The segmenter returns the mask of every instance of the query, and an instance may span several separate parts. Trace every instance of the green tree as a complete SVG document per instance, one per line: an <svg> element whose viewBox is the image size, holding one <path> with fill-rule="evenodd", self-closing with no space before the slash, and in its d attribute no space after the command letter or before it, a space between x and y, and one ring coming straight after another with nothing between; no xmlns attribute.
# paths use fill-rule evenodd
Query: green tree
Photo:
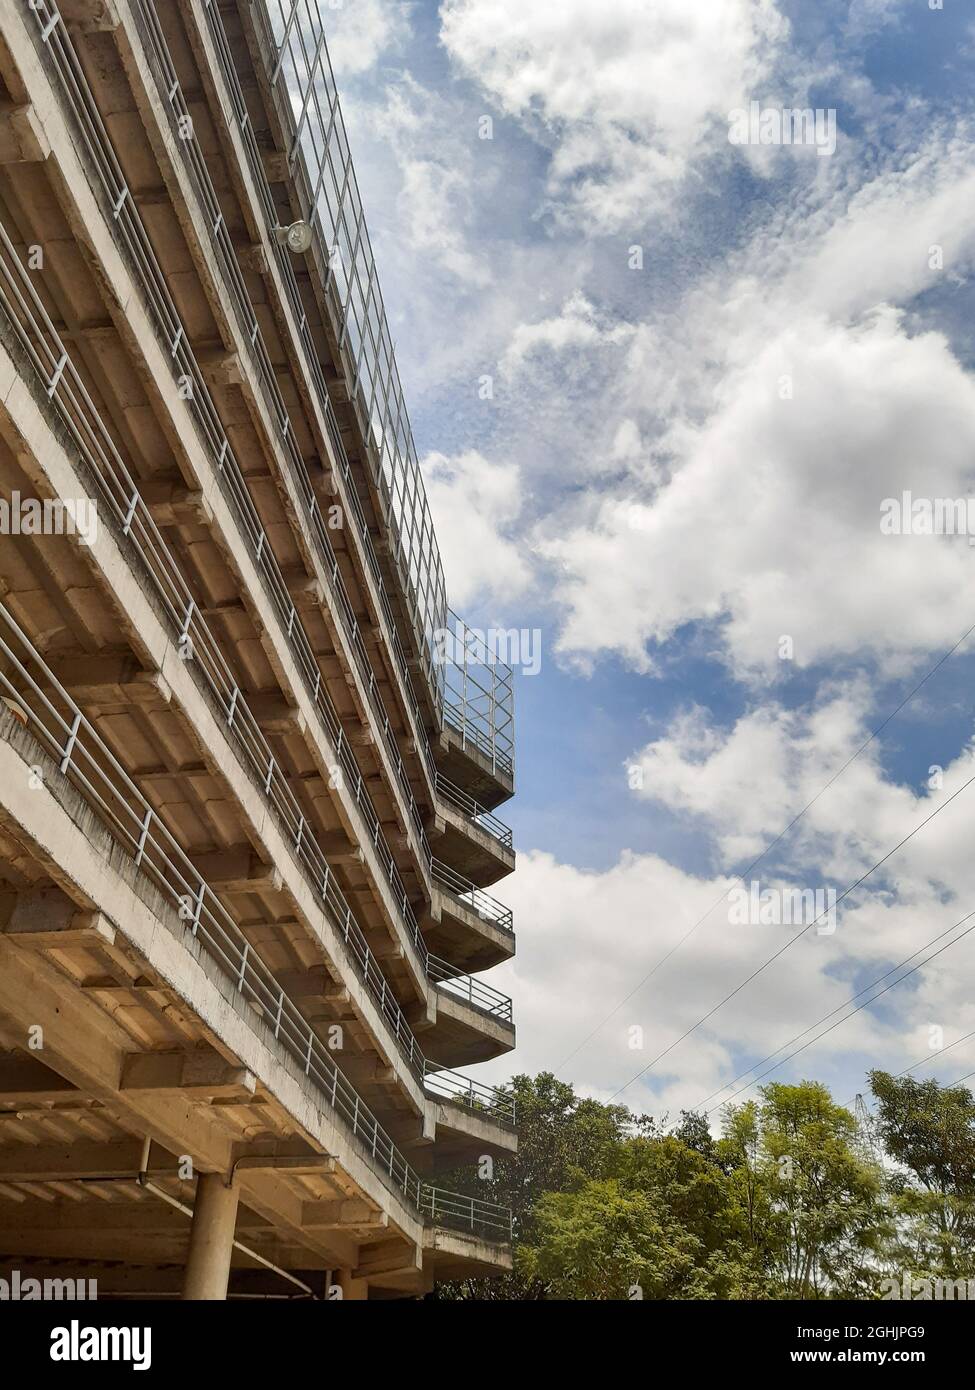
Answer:
<svg viewBox="0 0 975 1390"><path fill-rule="evenodd" d="M761 1101L729 1109L719 1153L728 1165L750 1245L787 1298L867 1297L878 1284L880 1257L891 1232L880 1170L858 1152L855 1117L833 1101L827 1089L819 1083L803 1082L796 1085L771 1084L761 1089Z"/></svg>
<svg viewBox="0 0 975 1390"><path fill-rule="evenodd" d="M576 1192L544 1194L535 1211L532 1240L518 1249L517 1266L525 1281L544 1288L546 1298L585 1300L627 1299L638 1289L643 1299L714 1297L702 1260L701 1242L655 1200L655 1194L626 1188L618 1179L588 1181Z"/></svg>
<svg viewBox="0 0 975 1390"><path fill-rule="evenodd" d="M654 1132L644 1122L643 1133L626 1137L609 1152L607 1176L578 1183L569 1191L544 1195L535 1208L531 1231L518 1250L518 1273L546 1298L627 1299L636 1288L644 1299L703 1299L769 1296L769 1285L747 1244L728 1176L717 1163L676 1136ZM689 1132L701 1138L696 1124Z"/></svg>
<svg viewBox="0 0 975 1390"><path fill-rule="evenodd" d="M922 1275L975 1278L975 1099L968 1087L942 1086L935 1080L918 1081L910 1077L897 1078L877 1069L869 1074L870 1085L878 1101L877 1132L888 1154L901 1168L889 1181L900 1220L901 1240L897 1263Z"/></svg>
<svg viewBox="0 0 975 1390"><path fill-rule="evenodd" d="M548 1071L533 1078L519 1073L504 1090L516 1099L518 1127L518 1153L512 1157L493 1160L493 1175L485 1180L477 1170L462 1169L444 1177L443 1184L460 1192L507 1206L512 1210L516 1246L530 1239L536 1204L545 1193L564 1192L581 1181L602 1176L610 1169L612 1157L635 1123L627 1107L607 1105L577 1096L571 1085L560 1081ZM440 1286L435 1295L440 1298L472 1298L492 1300L529 1299L543 1297L545 1288L522 1266L511 1275L496 1279L463 1282Z"/></svg>

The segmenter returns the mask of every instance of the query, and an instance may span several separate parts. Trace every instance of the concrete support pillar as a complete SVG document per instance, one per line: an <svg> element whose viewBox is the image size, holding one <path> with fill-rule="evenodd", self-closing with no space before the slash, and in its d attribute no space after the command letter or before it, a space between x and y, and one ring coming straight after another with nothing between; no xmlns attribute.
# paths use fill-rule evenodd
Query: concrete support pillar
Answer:
<svg viewBox="0 0 975 1390"><path fill-rule="evenodd" d="M346 1269L338 1271L337 1281L342 1290L343 1301L358 1300L368 1300L368 1283L366 1279L353 1279L351 1270Z"/></svg>
<svg viewBox="0 0 975 1390"><path fill-rule="evenodd" d="M228 1187L221 1173L198 1174L183 1292L184 1300L223 1300L227 1295L239 1194L236 1185Z"/></svg>

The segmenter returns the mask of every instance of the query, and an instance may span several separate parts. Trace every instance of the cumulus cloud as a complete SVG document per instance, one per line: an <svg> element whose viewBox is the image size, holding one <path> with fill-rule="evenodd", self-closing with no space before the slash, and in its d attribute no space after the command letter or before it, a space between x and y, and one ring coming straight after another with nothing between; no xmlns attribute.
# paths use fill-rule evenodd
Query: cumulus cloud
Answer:
<svg viewBox="0 0 975 1390"><path fill-rule="evenodd" d="M357 76L373 67L380 55L402 43L408 33L410 5L398 0L354 0L350 3L329 9L323 15L332 67L338 77Z"/></svg>
<svg viewBox="0 0 975 1390"><path fill-rule="evenodd" d="M975 462L975 385L937 333L908 337L896 316L885 312L852 331L814 320L784 333L722 384L716 410L705 425L675 427L669 444L684 460L668 484L645 504L602 503L595 523L548 542L544 551L564 567L559 589L569 613L561 641L565 649L622 650L639 664L647 641L664 643L691 619L721 622L721 646L736 672L780 670L784 637L795 663L803 667L844 652L914 653L951 644L968 624L965 584L971 557L965 540L881 534L881 503L905 490L938 497L962 496L970 489ZM784 378L794 394L783 400Z"/></svg>
<svg viewBox="0 0 975 1390"><path fill-rule="evenodd" d="M518 1068L529 1071L557 1068L583 1092L607 1100L796 933L793 927L731 924L727 904L728 878L694 876L651 854L623 853L617 863L602 873L586 873L545 853L521 854L517 873L503 888L523 929L516 960L492 973L489 980L515 997L519 1032ZM842 919L835 935L810 933L626 1091L620 1098L636 1110L671 1113L698 1105L752 1063L775 1050L795 1034L844 1005L862 987L962 915L925 881L896 901L874 898ZM975 1006L964 983L975 963L975 932L887 996L884 1017L863 1009L787 1066L780 1076L813 1075L832 1083L840 1100L850 1100L870 1065L904 1068L928 1054L931 1026L942 1027L946 1044L975 1029ZM975 1047L971 1042L953 1052L946 1074L975 1067ZM511 1073L513 1060L503 1057L482 1070L498 1079ZM684 944L661 966L658 962L685 937Z"/></svg>
<svg viewBox="0 0 975 1390"><path fill-rule="evenodd" d="M619 651L641 670L652 667L652 644L668 642L688 621L714 623L725 658L738 676L779 670L780 641L790 637L799 667L854 652L898 660L951 643L968 624L963 589L971 553L963 539L881 535L880 503L906 489L919 496L954 498L968 494L975 469L975 383L942 333L921 331L892 305L908 302L945 272L932 270L933 249L952 247L945 263L963 275L972 262L973 236L964 214L975 188L975 147L959 136L927 150L853 194L847 192L757 238L730 271L693 291L677 324L650 322L634 331L610 408L618 417L647 419L653 404L659 409L655 467L633 467L613 489L594 488L541 537L540 550L558 566L557 592L566 612L561 649L589 660L600 652ZM594 356L606 355L606 340L592 344Z"/></svg>
<svg viewBox="0 0 975 1390"><path fill-rule="evenodd" d="M505 113L521 122L551 148L548 190L562 214L600 232L642 222L677 190L698 159L726 146L728 110L746 104L753 90L769 72L774 54L789 30L774 0L659 0L650 7L642 0L618 0L610 5L581 0L445 0L441 7L441 38L455 65L479 84Z"/></svg>
<svg viewBox="0 0 975 1390"><path fill-rule="evenodd" d="M492 462L474 450L449 458L439 453L428 454L421 464L439 541L451 602L464 606L476 598L505 602L520 595L530 582L530 567L523 547L505 535L521 509L521 489L518 468L511 464Z"/></svg>
<svg viewBox="0 0 975 1390"><path fill-rule="evenodd" d="M530 1070L565 1063L563 1074L589 1093L607 1098L690 1028L789 941L788 949L625 1093L628 1104L657 1112L695 1106L749 1066L822 1018L832 1022L849 1012L847 1001L902 961L913 963L950 942L950 947L884 996L883 1011L862 1010L827 1034L781 1074L823 1076L848 1100L871 1064L900 1070L932 1052L931 1028L941 1028L945 1045L975 1029L975 1006L965 982L975 964L975 930L965 937L965 916L975 909L975 863L969 850L971 809L961 788L975 773L975 752L970 741L944 769L943 784L912 790L887 777L875 745L823 790L869 733L869 691L861 682L832 690L825 699L799 711L765 702L720 732L705 711L691 707L630 760L645 776L636 794L693 817L717 848L724 868L715 874L689 872L653 854L624 852L603 872L585 872L538 851L520 856L517 874L502 890L523 930L517 959L491 976L518 999L522 1066ZM748 876L763 888L847 888L928 817L938 813L839 907L835 933L736 921L727 896L737 873L815 797L796 831ZM946 1074L975 1067L975 1043L953 1050Z"/></svg>
<svg viewBox="0 0 975 1390"><path fill-rule="evenodd" d="M509 377L525 365L528 359L539 359L549 354L561 358L558 370L564 370L565 357L572 352L598 350L623 344L632 336L633 328L625 323L602 316L581 291L575 290L565 301L557 315L516 325L501 359L501 371Z"/></svg>
<svg viewBox="0 0 975 1390"><path fill-rule="evenodd" d="M383 102L353 108L359 121L393 156L397 178L395 201L397 232L414 256L431 261L471 287L485 287L491 278L487 262L470 248L469 229L472 206L471 143L459 137L446 100L404 70L385 88Z"/></svg>

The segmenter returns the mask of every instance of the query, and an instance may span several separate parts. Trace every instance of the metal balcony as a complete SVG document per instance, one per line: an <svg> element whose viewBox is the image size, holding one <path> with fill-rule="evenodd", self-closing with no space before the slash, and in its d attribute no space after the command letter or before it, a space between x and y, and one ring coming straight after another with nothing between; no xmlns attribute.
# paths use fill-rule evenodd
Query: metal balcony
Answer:
<svg viewBox="0 0 975 1390"><path fill-rule="evenodd" d="M514 935L512 910L434 857L432 864L433 881L446 891L456 902L474 913L483 921L508 934Z"/></svg>
<svg viewBox="0 0 975 1390"><path fill-rule="evenodd" d="M459 734L463 747L471 746L498 772L509 779L514 775L513 673L511 668L485 639L485 634L471 627L450 609L446 627L440 632L437 649L437 661L444 675L444 721Z"/></svg>
<svg viewBox="0 0 975 1390"><path fill-rule="evenodd" d="M433 1063L427 1063L428 1070L423 1082L427 1092L471 1110L510 1129L516 1129L516 1102L514 1096L491 1087L487 1087L449 1069L437 1069Z"/></svg>
<svg viewBox="0 0 975 1390"><path fill-rule="evenodd" d="M431 954L428 964L429 977L436 982L440 989L462 1000L478 1011L507 1023L512 1022L512 1002L510 998L495 989L476 976L458 974L455 967Z"/></svg>
<svg viewBox="0 0 975 1390"><path fill-rule="evenodd" d="M453 783L442 774L437 771L435 785L436 793L457 810L468 820L491 836L504 848L509 849L513 848L513 834L510 828L487 810L474 798Z"/></svg>

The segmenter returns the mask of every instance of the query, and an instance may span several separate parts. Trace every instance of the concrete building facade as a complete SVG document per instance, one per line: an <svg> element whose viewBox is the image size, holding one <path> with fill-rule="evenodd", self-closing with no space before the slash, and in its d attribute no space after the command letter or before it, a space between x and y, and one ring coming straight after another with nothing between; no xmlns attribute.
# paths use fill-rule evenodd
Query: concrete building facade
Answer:
<svg viewBox="0 0 975 1390"><path fill-rule="evenodd" d="M468 1070L514 1047L511 1001L477 974L514 954L512 914L489 890L514 867L511 831L493 813L513 791L512 672L450 609L329 59L318 0L2 0L0 21L0 1275L97 1280L99 1297L415 1297L443 1279L500 1273L510 1266L510 1212L470 1192L517 1143L513 1100Z"/></svg>

